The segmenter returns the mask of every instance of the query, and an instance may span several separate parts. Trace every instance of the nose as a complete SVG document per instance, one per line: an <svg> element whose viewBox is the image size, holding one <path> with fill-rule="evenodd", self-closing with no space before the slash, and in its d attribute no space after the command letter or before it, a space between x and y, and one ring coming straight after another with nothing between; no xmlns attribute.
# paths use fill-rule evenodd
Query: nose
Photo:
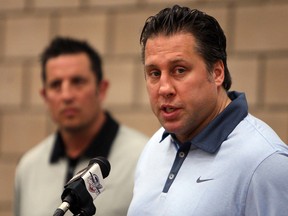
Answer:
<svg viewBox="0 0 288 216"><path fill-rule="evenodd" d="M68 101L68 103L72 101L75 95L75 94L74 90L70 84L71 83L64 82L63 84L62 82L61 91L61 96L63 101L67 103Z"/></svg>
<svg viewBox="0 0 288 216"><path fill-rule="evenodd" d="M173 83L170 77L167 75L162 74L160 78L159 85L160 83L159 90L159 95L160 95L166 98L169 98L175 95L175 89L173 85Z"/></svg>

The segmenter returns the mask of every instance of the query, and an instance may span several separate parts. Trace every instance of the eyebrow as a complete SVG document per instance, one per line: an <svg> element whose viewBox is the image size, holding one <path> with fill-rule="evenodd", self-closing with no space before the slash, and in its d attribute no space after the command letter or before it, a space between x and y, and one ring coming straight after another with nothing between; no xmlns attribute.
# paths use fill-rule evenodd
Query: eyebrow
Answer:
<svg viewBox="0 0 288 216"><path fill-rule="evenodd" d="M180 62L188 62L184 59L182 58L179 58L175 59L171 61L169 61L169 64L176 64ZM149 65L144 65L144 68L150 68L157 67L157 65L153 64L147 64Z"/></svg>
<svg viewBox="0 0 288 216"><path fill-rule="evenodd" d="M157 67L155 64L151 64L147 65L144 65L144 69L154 68Z"/></svg>

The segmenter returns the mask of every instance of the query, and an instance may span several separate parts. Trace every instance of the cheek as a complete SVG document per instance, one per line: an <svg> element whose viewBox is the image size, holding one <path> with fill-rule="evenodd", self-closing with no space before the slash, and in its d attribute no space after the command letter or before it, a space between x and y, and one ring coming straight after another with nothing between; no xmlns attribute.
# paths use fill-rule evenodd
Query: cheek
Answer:
<svg viewBox="0 0 288 216"><path fill-rule="evenodd" d="M48 100L50 101L46 101L46 105L47 109L49 112L51 116L54 120L56 120L60 117L61 107L61 103L54 100Z"/></svg>
<svg viewBox="0 0 288 216"><path fill-rule="evenodd" d="M45 100L45 102L49 108L51 110L56 109L59 105L60 107L60 101L56 98L58 97L54 97L50 95L49 94Z"/></svg>
<svg viewBox="0 0 288 216"><path fill-rule="evenodd" d="M87 92L82 92L82 94L78 96L82 99L80 100L86 103L95 103L95 101L99 101L99 93L95 91L85 91Z"/></svg>
<svg viewBox="0 0 288 216"><path fill-rule="evenodd" d="M156 97L158 92L157 89L158 88L154 85L148 84L146 82L146 87L149 98L151 99Z"/></svg>
<svg viewBox="0 0 288 216"><path fill-rule="evenodd" d="M102 105L102 101L99 97L99 95L98 95L94 93L95 94L92 94L86 97L85 101L82 103L84 108L84 109L92 111L91 112L91 113L95 113L93 112L98 111L101 109Z"/></svg>

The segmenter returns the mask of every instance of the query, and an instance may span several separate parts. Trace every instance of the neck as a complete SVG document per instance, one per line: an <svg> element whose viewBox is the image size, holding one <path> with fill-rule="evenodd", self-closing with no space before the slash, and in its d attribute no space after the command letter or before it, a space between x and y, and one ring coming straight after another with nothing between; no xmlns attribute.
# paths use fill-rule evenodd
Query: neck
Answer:
<svg viewBox="0 0 288 216"><path fill-rule="evenodd" d="M179 134L178 133L177 138L180 143L183 143L192 139L202 131L213 119L217 116L231 103L231 99L228 96L226 91L222 88L221 88L218 95L217 103L212 111L209 116L205 119L195 128L191 131L187 131L189 132L186 134Z"/></svg>
<svg viewBox="0 0 288 216"><path fill-rule="evenodd" d="M86 127L80 129L74 130L70 130L64 129L60 130L60 131L65 147L66 154L71 158L76 158L80 156L88 147L92 141L95 136L97 135L104 123L106 119L105 112L101 113L97 120L96 120L90 125Z"/></svg>

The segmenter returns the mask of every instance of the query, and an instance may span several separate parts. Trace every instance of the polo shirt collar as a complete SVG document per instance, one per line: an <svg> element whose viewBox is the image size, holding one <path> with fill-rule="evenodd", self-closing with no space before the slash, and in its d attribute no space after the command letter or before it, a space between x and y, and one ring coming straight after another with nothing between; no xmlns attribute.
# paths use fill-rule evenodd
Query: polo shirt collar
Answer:
<svg viewBox="0 0 288 216"><path fill-rule="evenodd" d="M222 143L226 140L228 136L235 128L248 114L248 107L245 94L234 91L227 93L232 102L214 119L196 136L189 143L209 153L215 153L220 147ZM161 142L169 135L171 135L175 142L175 135L166 131L165 130L162 136Z"/></svg>
<svg viewBox="0 0 288 216"><path fill-rule="evenodd" d="M99 156L108 157L113 142L116 136L119 129L119 123L114 120L111 115L107 112L105 113L106 117L106 120L102 127L91 143L83 154L82 156L89 158L93 158ZM65 151L65 146L62 138L60 132L59 134L59 130L56 134L56 138L54 144L51 154L50 159L50 163L56 163L60 158L67 157Z"/></svg>

